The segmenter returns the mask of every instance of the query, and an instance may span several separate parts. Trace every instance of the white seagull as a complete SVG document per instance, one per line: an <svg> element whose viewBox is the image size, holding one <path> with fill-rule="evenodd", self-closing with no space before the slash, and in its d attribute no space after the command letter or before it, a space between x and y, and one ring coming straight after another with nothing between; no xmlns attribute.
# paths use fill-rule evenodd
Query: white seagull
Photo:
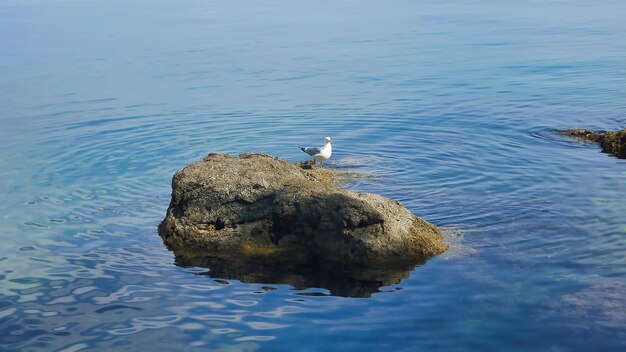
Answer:
<svg viewBox="0 0 626 352"><path fill-rule="evenodd" d="M308 154L313 157L314 165L316 161L320 161L320 167L323 167L323 162L331 157L332 151L332 146L331 142L332 142L330 137L326 137L325 142L323 147L299 147L301 151Z"/></svg>

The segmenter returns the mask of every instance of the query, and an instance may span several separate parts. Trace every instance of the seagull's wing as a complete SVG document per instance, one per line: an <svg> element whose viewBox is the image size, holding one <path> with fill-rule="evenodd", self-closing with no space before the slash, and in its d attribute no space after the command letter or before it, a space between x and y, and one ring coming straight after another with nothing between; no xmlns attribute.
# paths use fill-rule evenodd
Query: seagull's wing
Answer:
<svg viewBox="0 0 626 352"><path fill-rule="evenodd" d="M312 156L321 153L322 148L320 147L309 147L303 148L305 147L300 147L301 150L306 153Z"/></svg>

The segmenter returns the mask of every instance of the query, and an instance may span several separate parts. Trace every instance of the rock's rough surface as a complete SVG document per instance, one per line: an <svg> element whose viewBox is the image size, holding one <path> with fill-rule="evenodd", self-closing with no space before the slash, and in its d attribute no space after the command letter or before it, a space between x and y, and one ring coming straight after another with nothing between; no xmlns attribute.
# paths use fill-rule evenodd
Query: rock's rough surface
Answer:
<svg viewBox="0 0 626 352"><path fill-rule="evenodd" d="M244 154L238 157L220 154L210 154L202 160L191 164L175 174L172 185L172 199L165 218L159 227L159 233L168 247L186 258L190 250L215 254L232 252L255 256L296 256L361 265L386 262L418 262L447 250L442 233L433 225L415 216L399 203L376 194L358 194L338 187L334 182L341 173L331 170L307 170L281 159L262 154Z"/></svg>
<svg viewBox="0 0 626 352"><path fill-rule="evenodd" d="M562 133L577 138L592 141L600 144L603 152L615 155L619 158L626 158L626 128L619 131L611 131L607 132L603 131L595 131L583 129L572 129L559 131Z"/></svg>

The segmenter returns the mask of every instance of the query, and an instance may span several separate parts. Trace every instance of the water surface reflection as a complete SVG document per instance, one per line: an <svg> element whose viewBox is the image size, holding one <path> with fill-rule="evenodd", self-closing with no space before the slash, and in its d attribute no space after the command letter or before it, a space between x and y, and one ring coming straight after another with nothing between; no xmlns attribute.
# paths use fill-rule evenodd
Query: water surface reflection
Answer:
<svg viewBox="0 0 626 352"><path fill-rule="evenodd" d="M204 268L208 270L196 273L200 275L205 275L215 279L236 280L246 283L275 284L285 284L290 285L299 290L310 288L321 288L329 291L328 295L347 297L357 297L366 298L377 292L381 292L382 287L397 285L404 279L408 278L410 273L420 262L410 262L379 265L372 267L348 265L343 263L326 261L318 258L286 256L242 255L233 254L223 255L208 254L191 251L176 251L175 256L175 263L184 268L193 267ZM299 293L304 296L308 293ZM391 290L400 289L397 287Z"/></svg>

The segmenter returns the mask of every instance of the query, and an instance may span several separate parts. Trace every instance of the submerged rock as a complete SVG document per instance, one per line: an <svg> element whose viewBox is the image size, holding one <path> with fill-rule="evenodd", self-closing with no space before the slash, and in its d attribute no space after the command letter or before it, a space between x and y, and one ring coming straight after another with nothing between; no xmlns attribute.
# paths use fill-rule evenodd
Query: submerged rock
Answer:
<svg viewBox="0 0 626 352"><path fill-rule="evenodd" d="M611 131L607 132L603 131L595 131L583 129L578 129L560 130L559 132L573 137L598 143L601 145L603 152L615 155L619 158L626 158L626 128L619 131Z"/></svg>
<svg viewBox="0 0 626 352"><path fill-rule="evenodd" d="M438 228L414 215L398 202L375 194L355 193L339 187L335 182L343 176L341 172L325 169L304 169L281 159L262 154L243 154L238 157L221 154L210 154L202 160L191 164L175 174L172 184L172 199L165 218L159 226L159 233L166 245L176 253L178 261L190 263L195 257L211 262L208 257L234 263L230 276L244 277L241 268L249 266L246 258L262 258L263 263L276 263L289 273L285 260L294 263L295 273L300 263L333 262L339 267L402 267L402 273L431 256L444 252L447 247ZM384 286L385 280L373 280Z"/></svg>

